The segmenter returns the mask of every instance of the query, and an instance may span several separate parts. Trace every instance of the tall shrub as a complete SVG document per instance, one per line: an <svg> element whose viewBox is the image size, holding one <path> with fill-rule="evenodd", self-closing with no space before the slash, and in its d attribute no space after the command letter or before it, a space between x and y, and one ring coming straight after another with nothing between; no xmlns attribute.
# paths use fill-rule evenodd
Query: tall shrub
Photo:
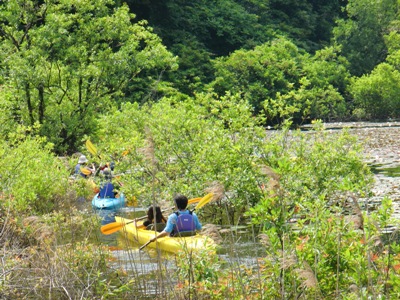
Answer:
<svg viewBox="0 0 400 300"><path fill-rule="evenodd" d="M26 128L18 128L16 132L10 138L8 142L2 141L0 147L0 175L1 193L4 198L10 200L5 205L19 212L33 214L50 212L59 199L66 193L68 186L69 171L60 159L53 154L53 148L51 144L47 142L45 138L34 136L26 135Z"/></svg>

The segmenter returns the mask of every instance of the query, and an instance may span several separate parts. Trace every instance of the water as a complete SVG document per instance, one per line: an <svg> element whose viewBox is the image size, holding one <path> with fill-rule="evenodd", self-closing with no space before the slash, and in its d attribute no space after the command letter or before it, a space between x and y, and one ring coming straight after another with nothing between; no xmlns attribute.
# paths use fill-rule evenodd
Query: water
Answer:
<svg viewBox="0 0 400 300"><path fill-rule="evenodd" d="M380 174L385 176L386 177L400 177L400 166L393 166L393 167L386 165L381 164L373 165L374 164L370 165L371 171L375 174Z"/></svg>
<svg viewBox="0 0 400 300"><path fill-rule="evenodd" d="M364 161L367 163L374 175L374 184L372 188L372 196L367 200L365 209L369 211L375 210L379 208L384 197L389 197L392 201L394 211L393 218L399 220L400 218L400 190L399 186L400 168L400 122L386 122L382 123L354 123L349 132L357 136L359 141L364 145ZM382 231L393 232L395 227L390 226Z"/></svg>

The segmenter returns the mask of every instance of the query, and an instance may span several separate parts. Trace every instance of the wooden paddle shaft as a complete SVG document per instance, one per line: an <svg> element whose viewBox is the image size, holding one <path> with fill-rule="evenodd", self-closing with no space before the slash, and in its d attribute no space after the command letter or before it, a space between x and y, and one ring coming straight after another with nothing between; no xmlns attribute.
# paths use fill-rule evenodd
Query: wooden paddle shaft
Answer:
<svg viewBox="0 0 400 300"><path fill-rule="evenodd" d="M153 241L150 240L147 242L138 249L141 250L151 243Z"/></svg>

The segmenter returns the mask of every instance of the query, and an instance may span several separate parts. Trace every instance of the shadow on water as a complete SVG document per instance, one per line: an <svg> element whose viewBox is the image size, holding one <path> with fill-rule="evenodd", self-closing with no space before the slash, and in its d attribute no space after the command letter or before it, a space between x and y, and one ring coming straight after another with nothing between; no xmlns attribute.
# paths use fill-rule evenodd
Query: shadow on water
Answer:
<svg viewBox="0 0 400 300"><path fill-rule="evenodd" d="M380 164L376 164L374 165L370 165L370 167L371 171L375 174L380 174L384 175L388 177L400 177L400 166L389 167L386 165Z"/></svg>

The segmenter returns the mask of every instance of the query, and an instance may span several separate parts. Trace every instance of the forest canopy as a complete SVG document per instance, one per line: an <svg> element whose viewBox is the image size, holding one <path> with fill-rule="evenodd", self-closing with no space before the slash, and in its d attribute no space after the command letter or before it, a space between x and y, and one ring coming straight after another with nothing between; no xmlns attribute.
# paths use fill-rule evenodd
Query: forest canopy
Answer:
<svg viewBox="0 0 400 300"><path fill-rule="evenodd" d="M389 191L376 209L372 187L374 176L364 160L364 151L357 137L348 130L325 130L325 122L398 119L400 108L400 34L398 1L336 0L317 1L273 0L92 0L0 0L0 219L3 275L0 295L8 299L135 299L151 291L171 294L182 293L182 298L227 299L322 299L397 298L400 293L400 248L397 235L386 235L393 208ZM151 279L131 263L143 262L130 252L118 263L112 253L120 247L105 247L99 236L99 226L115 216L95 213L89 207L106 181L114 184L114 197L128 200L129 213L144 212L149 205L164 204L167 210L174 205L173 196L180 193L192 198L212 193L212 201L196 212L203 220L226 232L233 247L222 251L235 259L222 267L223 257L202 251L171 260L177 267L174 272L151 259ZM242 243L242 228L250 229L244 243L263 247L254 262L244 255L244 266L238 259L238 242ZM86 170L78 161L90 161ZM162 276L156 278L154 266Z"/></svg>
<svg viewBox="0 0 400 300"><path fill-rule="evenodd" d="M238 95L252 106L254 115L264 116L264 125L278 126L288 119L295 125L307 124L316 119L327 121L350 120L381 120L398 117L396 112L399 105L397 68L395 47L398 33L398 15L396 0L373 2L362 0L316 2L283 0L266 1L186 1L178 0L156 1L128 1L96 0L89 3L80 1L33 1L23 2L12 0L0 2L0 80L1 86L0 109L4 119L0 132L6 138L18 125L36 128L35 133L45 137L54 144L56 153L72 153L78 150L85 136L96 137L99 129L97 118L119 108L124 103L154 103L165 97L175 97L182 100L195 97L197 93L208 93L220 97L230 93Z"/></svg>

